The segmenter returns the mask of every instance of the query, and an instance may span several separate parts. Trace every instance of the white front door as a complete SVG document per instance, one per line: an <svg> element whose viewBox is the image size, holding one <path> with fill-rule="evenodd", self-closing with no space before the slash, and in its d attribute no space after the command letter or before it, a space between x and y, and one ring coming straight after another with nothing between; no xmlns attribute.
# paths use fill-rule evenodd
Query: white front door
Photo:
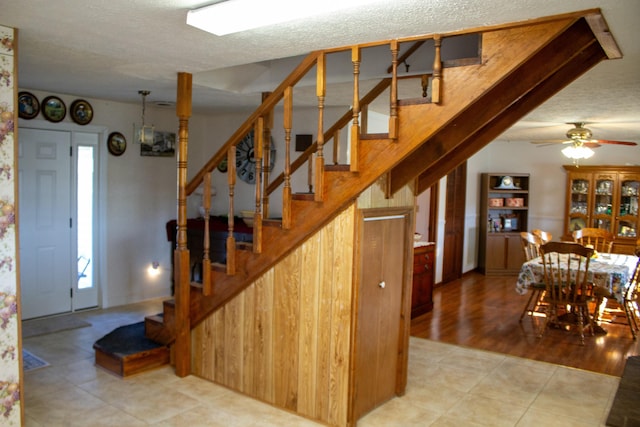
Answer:
<svg viewBox="0 0 640 427"><path fill-rule="evenodd" d="M97 306L98 293L97 288L96 248L97 174L99 133L59 130L21 128L19 135L19 217L20 237L22 318L26 319L62 313Z"/></svg>
<svg viewBox="0 0 640 427"><path fill-rule="evenodd" d="M19 135L19 200L20 268L22 315L24 319L71 311L72 266L71 261L71 196L70 192L71 176L70 158L71 136L70 132L33 129L21 129Z"/></svg>

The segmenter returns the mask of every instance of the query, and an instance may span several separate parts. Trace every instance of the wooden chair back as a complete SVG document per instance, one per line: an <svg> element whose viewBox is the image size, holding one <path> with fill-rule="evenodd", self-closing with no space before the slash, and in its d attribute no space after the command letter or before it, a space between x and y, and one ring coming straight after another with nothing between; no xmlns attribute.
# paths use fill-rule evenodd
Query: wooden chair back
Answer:
<svg viewBox="0 0 640 427"><path fill-rule="evenodd" d="M534 229L533 231L532 229L532 234L536 236L540 239L540 244L544 244L550 242L552 239L552 234L548 232L538 229Z"/></svg>
<svg viewBox="0 0 640 427"><path fill-rule="evenodd" d="M575 230L572 234L575 242L585 246L590 245L597 251L603 253L611 253L614 237L612 233L607 230L596 228L582 228L584 229Z"/></svg>
<svg viewBox="0 0 640 427"><path fill-rule="evenodd" d="M549 323L577 325L580 333L581 343L584 343L584 324L589 325L593 334L593 325L589 309L589 303L593 300L591 283L589 279L589 266L591 257L595 249L571 242L550 242L540 246L540 251L543 262L543 276L545 284L545 299L548 303L545 322L540 334L544 333ZM565 316L568 320L563 320L562 314L569 314L566 310L567 306L571 308L570 316Z"/></svg>
<svg viewBox="0 0 640 427"><path fill-rule="evenodd" d="M624 295L624 310L634 341L637 337L637 333L639 329L638 308L637 302L638 300L638 288L640 280L640 245L638 245L635 250L635 255L638 259L635 269L627 285Z"/></svg>
<svg viewBox="0 0 640 427"><path fill-rule="evenodd" d="M526 261L529 261L539 256L540 239L533 234L529 232L524 232L524 231L520 233L521 237L521 243L525 258Z"/></svg>

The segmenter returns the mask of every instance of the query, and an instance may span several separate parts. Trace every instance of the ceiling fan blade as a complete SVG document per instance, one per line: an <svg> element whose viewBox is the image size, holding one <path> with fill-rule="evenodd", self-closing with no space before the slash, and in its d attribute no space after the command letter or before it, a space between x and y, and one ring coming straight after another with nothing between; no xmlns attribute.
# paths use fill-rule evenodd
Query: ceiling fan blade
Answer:
<svg viewBox="0 0 640 427"><path fill-rule="evenodd" d="M591 141L583 143L584 146L592 149L595 148L597 148L601 146L599 143L600 141Z"/></svg>
<svg viewBox="0 0 640 427"><path fill-rule="evenodd" d="M535 144L547 145L560 144L567 144L572 142L572 141L564 139L548 139L546 140L542 140L530 141L530 143Z"/></svg>
<svg viewBox="0 0 640 427"><path fill-rule="evenodd" d="M605 144L620 145L631 146L635 146L639 145L635 142L627 141L604 140L598 139L589 141L598 144Z"/></svg>

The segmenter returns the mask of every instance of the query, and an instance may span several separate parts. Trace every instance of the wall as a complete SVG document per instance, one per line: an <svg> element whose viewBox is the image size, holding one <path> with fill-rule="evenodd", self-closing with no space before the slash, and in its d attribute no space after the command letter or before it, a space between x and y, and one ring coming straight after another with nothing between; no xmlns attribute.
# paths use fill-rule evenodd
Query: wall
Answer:
<svg viewBox="0 0 640 427"><path fill-rule="evenodd" d="M101 133L99 174L101 197L99 209L100 237L100 304L106 308L170 295L172 248L166 238L165 225L168 220L176 218L176 156L168 158L140 156L140 146L133 143L133 126L141 122L141 104L128 104L84 97L93 106L94 118L88 126L79 126L68 116L60 123L52 123L42 119L41 114L32 120L19 120L19 126L83 131L90 128ZM189 123L189 142L188 165L189 177L194 175L251 113L250 112L216 116L193 115ZM157 131L178 132L178 122L174 108L160 108L152 106L152 93L147 100L145 122L154 125ZM295 148L295 133L317 134L317 111L313 109L302 109L295 114L291 145ZM212 214L228 214L227 175L215 170L211 179L219 195L213 199ZM281 110L275 113L273 135L277 150L274 174L282 173L284 162L284 134ZM235 212L255 207L254 188L238 179L235 192ZM107 153L106 142L108 134L114 131L122 132L127 139L127 148L123 155L117 157ZM27 88L20 88L32 93L41 101L48 95L58 95L68 107L78 96L40 91ZM292 179L293 191L308 191L306 184L306 168L302 168ZM193 195L188 199L188 216L197 216L201 197ZM331 124L345 110L328 107L325 111L325 123ZM282 197L276 193L271 200L273 216L281 213ZM155 276L147 273L153 261L160 263L159 275ZM331 147L327 147L325 155L332 156Z"/></svg>
<svg viewBox="0 0 640 427"><path fill-rule="evenodd" d="M2 167L0 171L0 416L3 425L16 426L21 425L24 409L22 402L24 397L22 376L21 335L19 318L20 314L20 298L18 282L18 271L19 263L17 247L16 213L17 209L15 138L16 134L14 125L17 117L17 109L15 105L17 56L15 49L17 45L16 30L0 25L0 163Z"/></svg>

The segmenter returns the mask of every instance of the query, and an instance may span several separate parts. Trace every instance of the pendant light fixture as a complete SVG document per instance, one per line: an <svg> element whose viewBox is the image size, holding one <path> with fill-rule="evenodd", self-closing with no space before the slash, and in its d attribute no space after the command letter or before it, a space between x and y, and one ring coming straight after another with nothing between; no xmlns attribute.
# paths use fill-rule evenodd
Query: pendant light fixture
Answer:
<svg viewBox="0 0 640 427"><path fill-rule="evenodd" d="M139 129L135 129L135 124L134 128L135 140L139 143L145 145L154 145L154 129L153 125L146 125L145 120L146 98L151 92L147 90L139 90L138 92L142 98L142 121L141 125Z"/></svg>

